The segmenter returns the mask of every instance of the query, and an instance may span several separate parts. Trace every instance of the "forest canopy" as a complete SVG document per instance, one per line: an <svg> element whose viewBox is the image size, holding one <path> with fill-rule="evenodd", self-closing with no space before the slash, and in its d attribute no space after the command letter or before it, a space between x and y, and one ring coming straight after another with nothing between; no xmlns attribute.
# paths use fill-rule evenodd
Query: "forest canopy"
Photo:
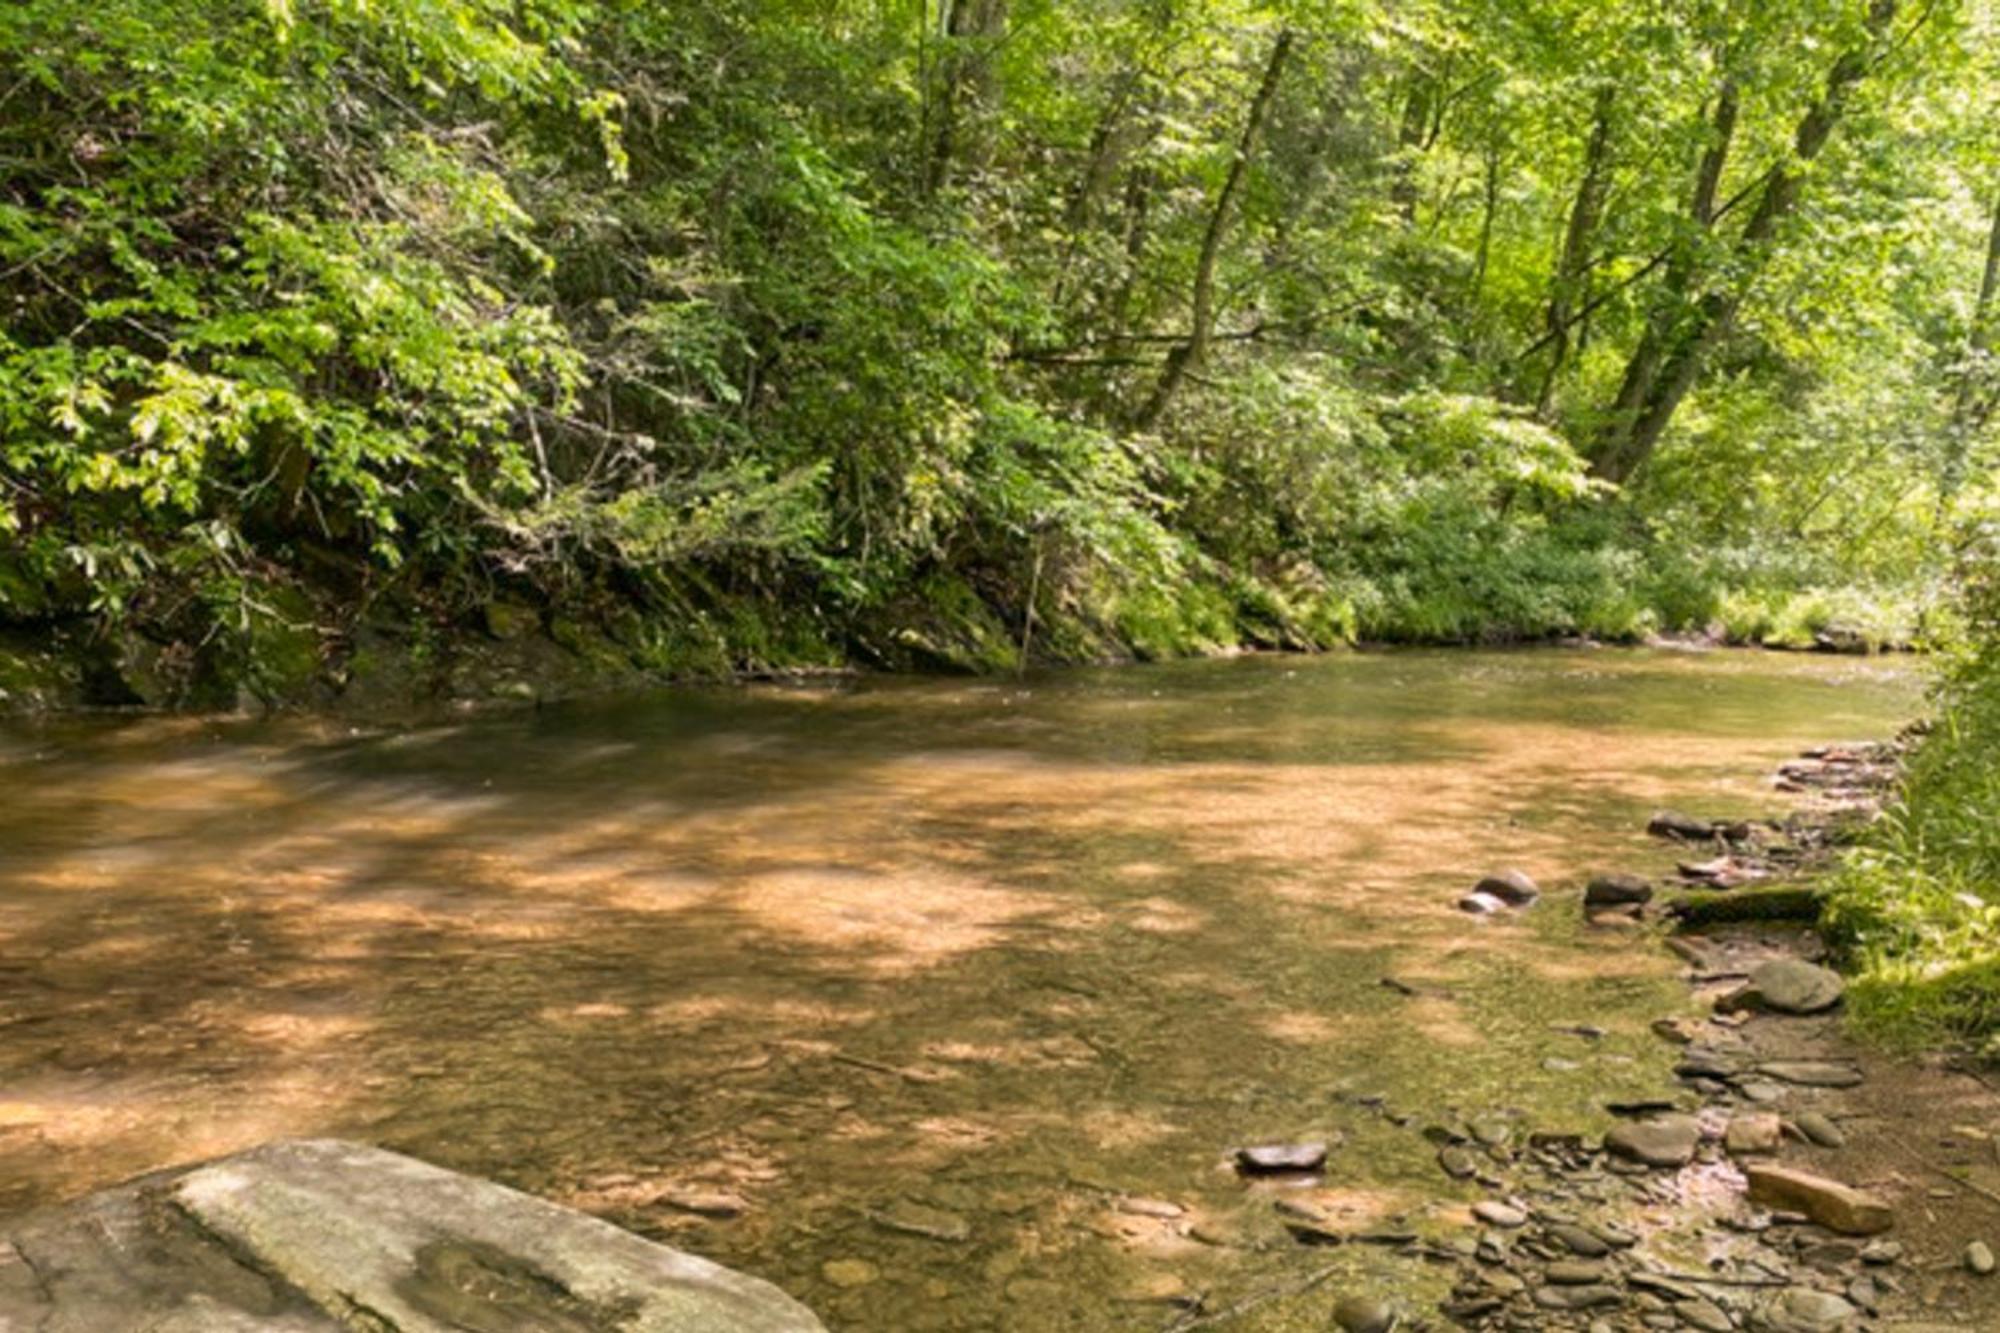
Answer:
<svg viewBox="0 0 2000 1333"><path fill-rule="evenodd" d="M2000 182L2000 23L1989 0L1241 2L1237 0L724 0L702 5L546 0L21 0L0 13L0 633L84 644L113 690L184 697L219 684L281 698L386 640L414 653L464 632L502 636L512 607L583 657L664 674L848 661L999 666L1030 656L1162 655L1240 643L1296 646L1716 629L1740 640L1891 639L1937 629L1939 593L1994 505Z"/></svg>

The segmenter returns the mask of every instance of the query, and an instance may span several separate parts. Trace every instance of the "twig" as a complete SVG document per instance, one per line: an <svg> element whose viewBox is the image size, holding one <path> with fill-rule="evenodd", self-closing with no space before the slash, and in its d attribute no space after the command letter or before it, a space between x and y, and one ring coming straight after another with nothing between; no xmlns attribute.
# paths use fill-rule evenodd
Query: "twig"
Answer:
<svg viewBox="0 0 2000 1333"><path fill-rule="evenodd" d="M1330 1265L1317 1270L1300 1280L1263 1289L1224 1309L1204 1316L1196 1311L1186 1312L1164 1327L1163 1333L1185 1333L1189 1330L1211 1326L1233 1319L1273 1300L1302 1294L1320 1285L1341 1271L1343 1265Z"/></svg>

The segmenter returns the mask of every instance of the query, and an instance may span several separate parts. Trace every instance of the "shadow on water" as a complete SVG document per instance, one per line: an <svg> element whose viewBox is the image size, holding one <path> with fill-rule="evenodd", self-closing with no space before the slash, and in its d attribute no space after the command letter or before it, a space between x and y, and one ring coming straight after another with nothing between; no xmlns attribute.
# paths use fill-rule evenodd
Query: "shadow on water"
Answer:
<svg viewBox="0 0 2000 1333"><path fill-rule="evenodd" d="M1885 731L1914 703L1907 672L1877 664L1763 656L1533 651L1257 660L1062 674L1023 683L890 681L838 688L773 687L580 705L459 725L349 735L318 723L65 722L0 734L0 1206L25 1207L282 1134L340 1134L380 1143L562 1200L780 1282L844 1329L1153 1328L1172 1312L1145 1299L1198 1289L1226 1297L1298 1268L1269 1200L1226 1171L1228 1149L1249 1139L1347 1136L1317 1200L1359 1223L1398 1214L1441 1226L1460 1202L1417 1135L1365 1110L1362 1093L1426 1119L1482 1109L1587 1130L1607 1085L1642 1085L1663 1067L1644 1024L1684 1000L1660 951L1587 935L1564 894L1517 922L1475 923L1450 907L1469 875L1516 863L1558 888L1594 865L1664 866L1632 829L1652 804L1769 809L1768 768L1804 741ZM1120 1210L1123 1194L1175 1201L1178 1218ZM1278 1304L1249 1328L1324 1322ZM1610 1030L1594 1044L1551 1028L1582 1019ZM1409 998L1379 984L1389 971L1424 992ZM1349 1247L1339 1263L1390 1262Z"/></svg>

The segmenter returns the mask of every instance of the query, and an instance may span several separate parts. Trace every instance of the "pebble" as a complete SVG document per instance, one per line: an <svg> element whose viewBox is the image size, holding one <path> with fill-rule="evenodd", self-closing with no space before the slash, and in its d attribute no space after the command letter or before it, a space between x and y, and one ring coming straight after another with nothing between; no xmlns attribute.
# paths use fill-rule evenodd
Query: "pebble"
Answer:
<svg viewBox="0 0 2000 1333"><path fill-rule="evenodd" d="M1533 1289L1533 1299L1537 1305L1547 1309L1564 1310L1586 1310L1622 1304L1622 1295L1618 1290L1607 1285L1597 1284L1580 1286L1547 1285Z"/></svg>
<svg viewBox="0 0 2000 1333"><path fill-rule="evenodd" d="M1604 1264L1590 1262L1570 1260L1550 1263L1545 1270L1545 1277L1550 1283L1566 1286L1584 1286L1604 1283L1606 1272Z"/></svg>
<svg viewBox="0 0 2000 1333"><path fill-rule="evenodd" d="M1880 1239L1870 1242L1861 1249L1858 1256L1862 1263L1878 1266L1883 1266L1893 1264L1900 1260L1904 1252L1902 1244L1894 1240Z"/></svg>
<svg viewBox="0 0 2000 1333"><path fill-rule="evenodd" d="M1653 895L1653 888L1650 882L1640 876L1618 873L1597 875L1589 881L1585 891L1584 904L1589 908L1641 905L1649 902Z"/></svg>
<svg viewBox="0 0 2000 1333"><path fill-rule="evenodd" d="M1779 1294L1761 1312L1761 1326L1769 1333L1833 1333L1849 1325L1858 1313L1848 1301L1839 1296L1802 1287L1792 1287Z"/></svg>
<svg viewBox="0 0 2000 1333"><path fill-rule="evenodd" d="M1484 1200L1472 1205L1472 1214L1481 1221L1503 1229L1514 1229L1524 1226L1528 1220L1527 1213L1510 1205L1498 1201Z"/></svg>
<svg viewBox="0 0 2000 1333"><path fill-rule="evenodd" d="M1965 1266L1971 1272L1980 1276L1990 1275L1995 1271L1996 1261L1994 1253L1984 1241L1972 1241L1966 1248L1964 1255Z"/></svg>

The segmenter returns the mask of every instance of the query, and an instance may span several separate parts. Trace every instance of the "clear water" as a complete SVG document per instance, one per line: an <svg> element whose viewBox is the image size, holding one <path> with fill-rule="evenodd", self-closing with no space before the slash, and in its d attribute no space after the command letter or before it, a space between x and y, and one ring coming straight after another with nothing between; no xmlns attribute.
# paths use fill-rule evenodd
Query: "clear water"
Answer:
<svg viewBox="0 0 2000 1333"><path fill-rule="evenodd" d="M1447 1277L1368 1245L1307 1251L1289 1241L1267 1188L1237 1179L1228 1153L1244 1142L1345 1136L1312 1200L1348 1222L1447 1231L1473 1192L1442 1177L1416 1127L1457 1114L1510 1113L1521 1127L1597 1130L1606 1091L1658 1087L1670 1058L1645 1026L1688 1003L1668 954L1638 937L1583 928L1572 893L1592 868L1665 869L1639 828L1656 805L1732 815L1781 812L1768 775L1805 742L1886 734L1918 706L1917 673L1904 663L1759 654L1549 650L1266 658L1060 673L1018 682L908 681L687 692L388 732L310 721L64 720L0 732L0 1208L27 1207L281 1135L341 1135L378 1143L560 1200L778 1282L840 1329L1160 1329L1176 1317L1157 1297L1200 1292L1218 1309L1333 1265L1332 1283L1260 1306L1232 1328L1322 1328L1333 1290L1365 1281L1419 1298ZM1512 864L1541 878L1549 899L1517 921L1478 922L1452 904L1478 874ZM1123 1196L1174 1202L1181 1217L1135 1215ZM719 1193L743 1205L728 1219L686 1210ZM1557 1030L1578 1021L1610 1030L1598 1043ZM1388 973L1425 992L1413 999L1379 984Z"/></svg>

